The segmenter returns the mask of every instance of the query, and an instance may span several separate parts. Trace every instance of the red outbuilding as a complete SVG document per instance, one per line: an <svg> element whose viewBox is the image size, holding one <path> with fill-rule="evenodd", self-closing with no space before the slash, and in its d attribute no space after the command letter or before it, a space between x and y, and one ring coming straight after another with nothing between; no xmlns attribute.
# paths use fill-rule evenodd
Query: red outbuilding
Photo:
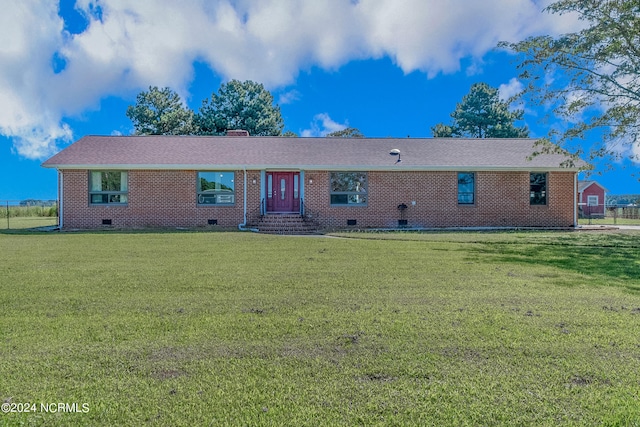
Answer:
<svg viewBox="0 0 640 427"><path fill-rule="evenodd" d="M605 197L608 190L595 181L592 180L578 181L579 203L581 216L586 217L605 217Z"/></svg>

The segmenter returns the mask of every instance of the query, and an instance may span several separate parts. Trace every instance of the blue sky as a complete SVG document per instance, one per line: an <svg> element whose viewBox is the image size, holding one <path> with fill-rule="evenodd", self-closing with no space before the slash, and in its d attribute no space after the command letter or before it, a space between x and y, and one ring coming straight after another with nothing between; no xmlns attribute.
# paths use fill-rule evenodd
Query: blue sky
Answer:
<svg viewBox="0 0 640 427"><path fill-rule="evenodd" d="M474 82L485 82L499 89L504 97L519 89L515 57L494 48L499 40L515 41L536 34L557 34L577 30L579 23L571 16L558 17L541 12L548 0L486 0L478 3L465 0L328 0L317 2L298 0L157 0L149 3L136 0L64 0L59 2L28 0L6 4L0 19L0 191L0 200L56 199L56 172L39 167L43 160L86 134L130 134L133 128L125 113L137 94L151 85L175 89L194 111L222 83L231 79L261 81L271 92L281 108L286 128L302 135L320 135L352 125L370 137L431 137L430 126L450 120L449 115ZM640 193L639 164L615 163L613 170L594 177L614 194ZM550 124L539 123L545 111L533 105L525 105L525 123L536 137L545 135Z"/></svg>

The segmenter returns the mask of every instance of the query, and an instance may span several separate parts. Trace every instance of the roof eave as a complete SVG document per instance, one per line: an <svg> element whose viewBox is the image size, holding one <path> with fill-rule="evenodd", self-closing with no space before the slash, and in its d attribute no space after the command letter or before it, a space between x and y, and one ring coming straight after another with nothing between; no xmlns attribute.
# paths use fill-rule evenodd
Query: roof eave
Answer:
<svg viewBox="0 0 640 427"><path fill-rule="evenodd" d="M43 164L42 167L63 170L214 170L306 170L352 171L356 170L369 171L462 171L474 172L485 171L500 171L504 172L519 171L547 172L551 171L558 172L577 172L583 169L579 167L541 166L474 166L452 165L419 166L398 164L390 166L384 165L286 165L228 164L224 165L214 164L164 164L160 165L128 164Z"/></svg>

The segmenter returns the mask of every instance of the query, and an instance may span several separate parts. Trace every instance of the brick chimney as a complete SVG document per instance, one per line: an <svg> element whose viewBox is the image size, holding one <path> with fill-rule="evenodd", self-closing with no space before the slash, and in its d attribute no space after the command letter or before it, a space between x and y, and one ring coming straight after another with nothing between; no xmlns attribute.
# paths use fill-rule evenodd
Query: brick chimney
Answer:
<svg viewBox="0 0 640 427"><path fill-rule="evenodd" d="M227 130L226 136L235 136L246 137L250 136L248 130L236 129L234 130Z"/></svg>

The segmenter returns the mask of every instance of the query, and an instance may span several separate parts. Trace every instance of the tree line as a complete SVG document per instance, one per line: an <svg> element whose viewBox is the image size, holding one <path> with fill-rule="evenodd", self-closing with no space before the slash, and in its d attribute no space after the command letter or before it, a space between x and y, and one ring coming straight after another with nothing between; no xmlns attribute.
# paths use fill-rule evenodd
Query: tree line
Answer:
<svg viewBox="0 0 640 427"><path fill-rule="evenodd" d="M225 135L228 130L238 129L247 130L252 136L298 136L292 130L283 131L284 123L279 106L274 104L273 96L262 84L251 81L230 80L230 82L221 84L218 93L213 93L210 98L204 100L199 110L195 112L187 107L177 93L168 87L161 89L153 86L137 95L135 105L129 106L125 115L132 121L135 135ZM327 137L361 138L365 136L356 127L347 128L329 133Z"/></svg>
<svg viewBox="0 0 640 427"><path fill-rule="evenodd" d="M136 135L225 135L227 130L236 129L247 130L252 136L297 136L293 131L283 131L284 123L279 106L274 104L273 96L262 84L251 81L232 80L221 85L218 93L213 93L209 99L205 99L197 113L186 107L178 94L169 88L150 87L148 91L142 91L137 95L135 105L129 106L126 113L132 122ZM452 124L438 124L431 128L434 137L503 138L528 137L528 129L524 127L519 128L514 125L515 121L522 120L523 110L511 111L507 103L499 99L498 90L484 83L477 83L472 86L469 94L464 97L451 115ZM347 128L329 133L326 137L361 138L365 137L357 127Z"/></svg>
<svg viewBox="0 0 640 427"><path fill-rule="evenodd" d="M178 94L169 88L150 87L148 91L143 91L137 95L135 105L128 107L126 114L133 123L135 134L142 135L224 135L228 129L244 129L257 136L283 136L284 123L279 106L274 105L272 94L265 89L263 85L252 81L241 82L236 80L221 84L218 93L213 93L209 99L204 99L197 113L186 107Z"/></svg>

